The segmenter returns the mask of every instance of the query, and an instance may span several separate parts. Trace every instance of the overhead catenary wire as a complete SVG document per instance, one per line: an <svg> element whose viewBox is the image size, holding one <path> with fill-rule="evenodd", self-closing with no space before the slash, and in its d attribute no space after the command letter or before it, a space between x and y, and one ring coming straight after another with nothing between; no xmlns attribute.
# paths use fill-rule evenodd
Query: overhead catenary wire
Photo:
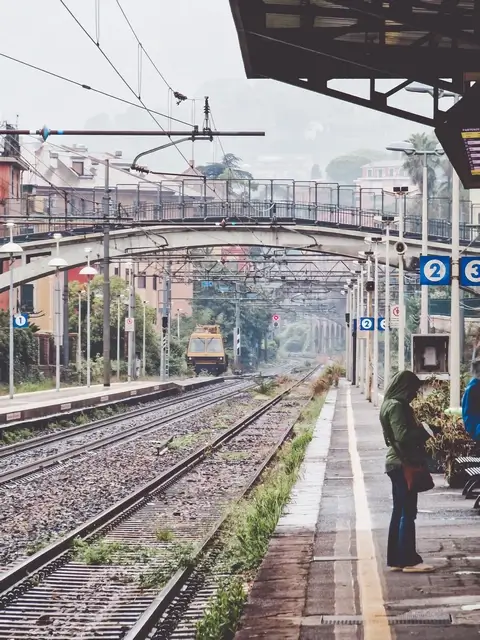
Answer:
<svg viewBox="0 0 480 640"><path fill-rule="evenodd" d="M62 5L82 31L97 48L108 63L117 75L143 106L161 130L165 132L164 128L143 101L141 97L137 96L134 90L105 52L100 46L96 44L94 39L74 13L73 13L64 0L59 0ZM178 147L177 144L174 144L175 148L189 166L188 160L186 157ZM173 141L171 136L168 136L172 143Z"/></svg>
<svg viewBox="0 0 480 640"><path fill-rule="evenodd" d="M167 87L170 91L174 92L172 87L160 70L143 45L126 13L121 4L119 0L115 0L123 16L136 40L138 45L142 50L145 56L149 61Z"/></svg>
<svg viewBox="0 0 480 640"><path fill-rule="evenodd" d="M97 48L108 63L122 81L144 107L160 129L165 132L164 128L155 117L151 111L140 97L136 95L135 91L117 68L99 44L98 46L90 34L81 22L68 6L64 0L59 0L62 5L82 31ZM190 163L171 136L168 136L177 151L190 168ZM216 191L209 186L213 193Z"/></svg>
<svg viewBox="0 0 480 640"><path fill-rule="evenodd" d="M148 109L144 106L102 90L93 87L85 83L80 82L62 75L27 62L1 52L0 51L0 56L11 61L39 72L50 76L81 88L98 94L142 110L147 111L159 116L185 125L189 127L193 127L193 124L152 109Z"/></svg>

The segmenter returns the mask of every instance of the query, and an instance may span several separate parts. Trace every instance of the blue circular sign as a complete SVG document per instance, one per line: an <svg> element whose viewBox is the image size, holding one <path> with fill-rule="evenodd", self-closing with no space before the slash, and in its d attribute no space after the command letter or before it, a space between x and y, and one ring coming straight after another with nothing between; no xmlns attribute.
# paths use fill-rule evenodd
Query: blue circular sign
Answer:
<svg viewBox="0 0 480 640"><path fill-rule="evenodd" d="M28 314L15 314L12 319L13 327L16 328L24 328L28 327Z"/></svg>
<svg viewBox="0 0 480 640"><path fill-rule="evenodd" d="M469 258L462 258L460 262L460 284L480 285L480 259L468 257Z"/></svg>
<svg viewBox="0 0 480 640"><path fill-rule="evenodd" d="M426 278L429 282L436 283L440 282L444 279L447 274L447 270L446 266L444 262L438 259L434 258L427 261L424 266L424 274Z"/></svg>
<svg viewBox="0 0 480 640"><path fill-rule="evenodd" d="M360 329L366 331L368 331L373 330L374 322L373 318L368 317L364 317L360 319Z"/></svg>

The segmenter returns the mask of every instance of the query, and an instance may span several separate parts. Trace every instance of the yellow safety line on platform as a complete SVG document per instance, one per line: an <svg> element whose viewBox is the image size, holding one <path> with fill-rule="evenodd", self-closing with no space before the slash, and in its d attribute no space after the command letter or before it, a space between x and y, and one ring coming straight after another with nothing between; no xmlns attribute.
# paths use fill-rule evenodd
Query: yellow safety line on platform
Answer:
<svg viewBox="0 0 480 640"><path fill-rule="evenodd" d="M391 640L392 636L386 613L380 577L375 552L371 520L364 479L357 443L351 395L351 390L347 388L347 420L349 451L351 462L353 479L354 499L356 518L356 538L358 562L357 567L361 613L363 620L364 640Z"/></svg>

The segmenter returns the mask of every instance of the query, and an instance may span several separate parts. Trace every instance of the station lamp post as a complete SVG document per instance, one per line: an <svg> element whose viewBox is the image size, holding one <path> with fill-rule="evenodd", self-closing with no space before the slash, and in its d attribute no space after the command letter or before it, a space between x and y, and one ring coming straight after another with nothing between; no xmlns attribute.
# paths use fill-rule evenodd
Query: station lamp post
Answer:
<svg viewBox="0 0 480 640"><path fill-rule="evenodd" d="M13 241L13 234L14 222L8 221L6 225L9 231L9 241L0 247L0 254L9 254L9 273L10 277L9 286L9 346L9 397L12 399L14 395L14 326L13 326L15 311L14 288L14 279L13 275L14 257L15 254L20 254L24 251L21 246Z"/></svg>
<svg viewBox="0 0 480 640"><path fill-rule="evenodd" d="M356 262L359 266L360 271L358 281L357 312L357 339L360 335L360 319L363 315L364 311L365 298L364 293L364 282L366 258L359 258ZM364 391L365 365L365 344L363 339L357 340L358 352L358 368L357 385L362 393Z"/></svg>
<svg viewBox="0 0 480 640"><path fill-rule="evenodd" d="M375 216L375 220L382 222L385 232L385 302L384 306L385 312L384 349L384 389L386 389L389 383L391 362L390 361L390 225L398 222L399 218L388 215ZM403 314L403 324L405 321L405 314ZM400 256L399 262L403 264ZM404 326L403 328L402 336L404 336ZM403 277L403 269L402 271L402 279Z"/></svg>
<svg viewBox="0 0 480 640"><path fill-rule="evenodd" d="M452 234L451 241L452 274L451 291L451 316L449 352L450 356L449 368L450 374L450 409L459 409L461 399L461 386L460 382L461 370L461 338L464 334L464 328L461 321L463 315L460 306L461 299L459 281L460 240L459 236L460 216L460 184L458 175L452 165L452 198L451 221ZM415 83L407 87L407 91L434 96L433 88L426 85ZM455 105L459 98L457 94L439 89L438 98L452 97Z"/></svg>
<svg viewBox="0 0 480 640"><path fill-rule="evenodd" d="M422 194L422 226L421 239L422 241L421 252L425 257L428 253L428 163L427 165L428 156L440 156L445 153L439 144L435 149L416 149L413 144L406 142L398 142L385 147L390 151L400 152L404 153L408 156L421 156L423 161ZM428 285L421 285L421 303L420 326L420 334L428 334Z"/></svg>
<svg viewBox="0 0 480 640"><path fill-rule="evenodd" d="M374 406L378 406L378 377L379 355L379 293L378 289L379 281L378 244L384 239L380 236L371 237L365 238L365 241L370 247L375 246L374 255L374 321L373 362L373 379L372 383L373 389L373 402ZM385 332L386 330L387 320L385 317Z"/></svg>
<svg viewBox="0 0 480 640"><path fill-rule="evenodd" d="M347 281L344 287L341 291L341 295L346 297L346 302L345 309L346 313L345 324L346 329L345 352L345 359L347 378L348 380L350 377L351 345L350 340L350 336L351 332L350 329L352 326L352 320L351 297L350 286Z"/></svg>
<svg viewBox="0 0 480 640"><path fill-rule="evenodd" d="M373 359L373 342L371 338L371 331L368 331L366 336L365 359L365 383L364 387L365 391L365 398L370 401L372 400L372 387ZM374 254L370 243L368 250L358 253L362 256L365 257L367 269L366 292L366 317L372 317L373 310L372 289L372 258Z"/></svg>
<svg viewBox="0 0 480 640"><path fill-rule="evenodd" d="M87 387L91 387L91 293L90 286L92 278L98 273L96 269L90 265L90 258L91 248L86 248L85 251L87 259L87 265L81 269L79 273L87 277L87 352L86 356L87 366Z"/></svg>
<svg viewBox="0 0 480 640"><path fill-rule="evenodd" d="M48 262L49 266L55 267L55 294L54 299L55 335L55 348L56 354L55 358L56 380L56 392L60 391L60 345L62 333L61 318L61 311L62 307L61 292L59 276L60 268L68 266L68 264L66 260L60 257L60 248L59 244L62 236L58 232L53 235L56 243L56 256ZM68 318L64 318L64 322L68 322Z"/></svg>

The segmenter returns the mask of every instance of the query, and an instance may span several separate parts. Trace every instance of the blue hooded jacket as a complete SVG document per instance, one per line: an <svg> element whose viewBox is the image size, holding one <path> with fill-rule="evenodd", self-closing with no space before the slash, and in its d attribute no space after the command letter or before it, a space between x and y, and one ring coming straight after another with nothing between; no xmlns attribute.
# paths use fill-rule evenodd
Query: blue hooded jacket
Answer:
<svg viewBox="0 0 480 640"><path fill-rule="evenodd" d="M462 401L462 417L466 430L473 440L480 441L480 379L473 377L465 389Z"/></svg>

